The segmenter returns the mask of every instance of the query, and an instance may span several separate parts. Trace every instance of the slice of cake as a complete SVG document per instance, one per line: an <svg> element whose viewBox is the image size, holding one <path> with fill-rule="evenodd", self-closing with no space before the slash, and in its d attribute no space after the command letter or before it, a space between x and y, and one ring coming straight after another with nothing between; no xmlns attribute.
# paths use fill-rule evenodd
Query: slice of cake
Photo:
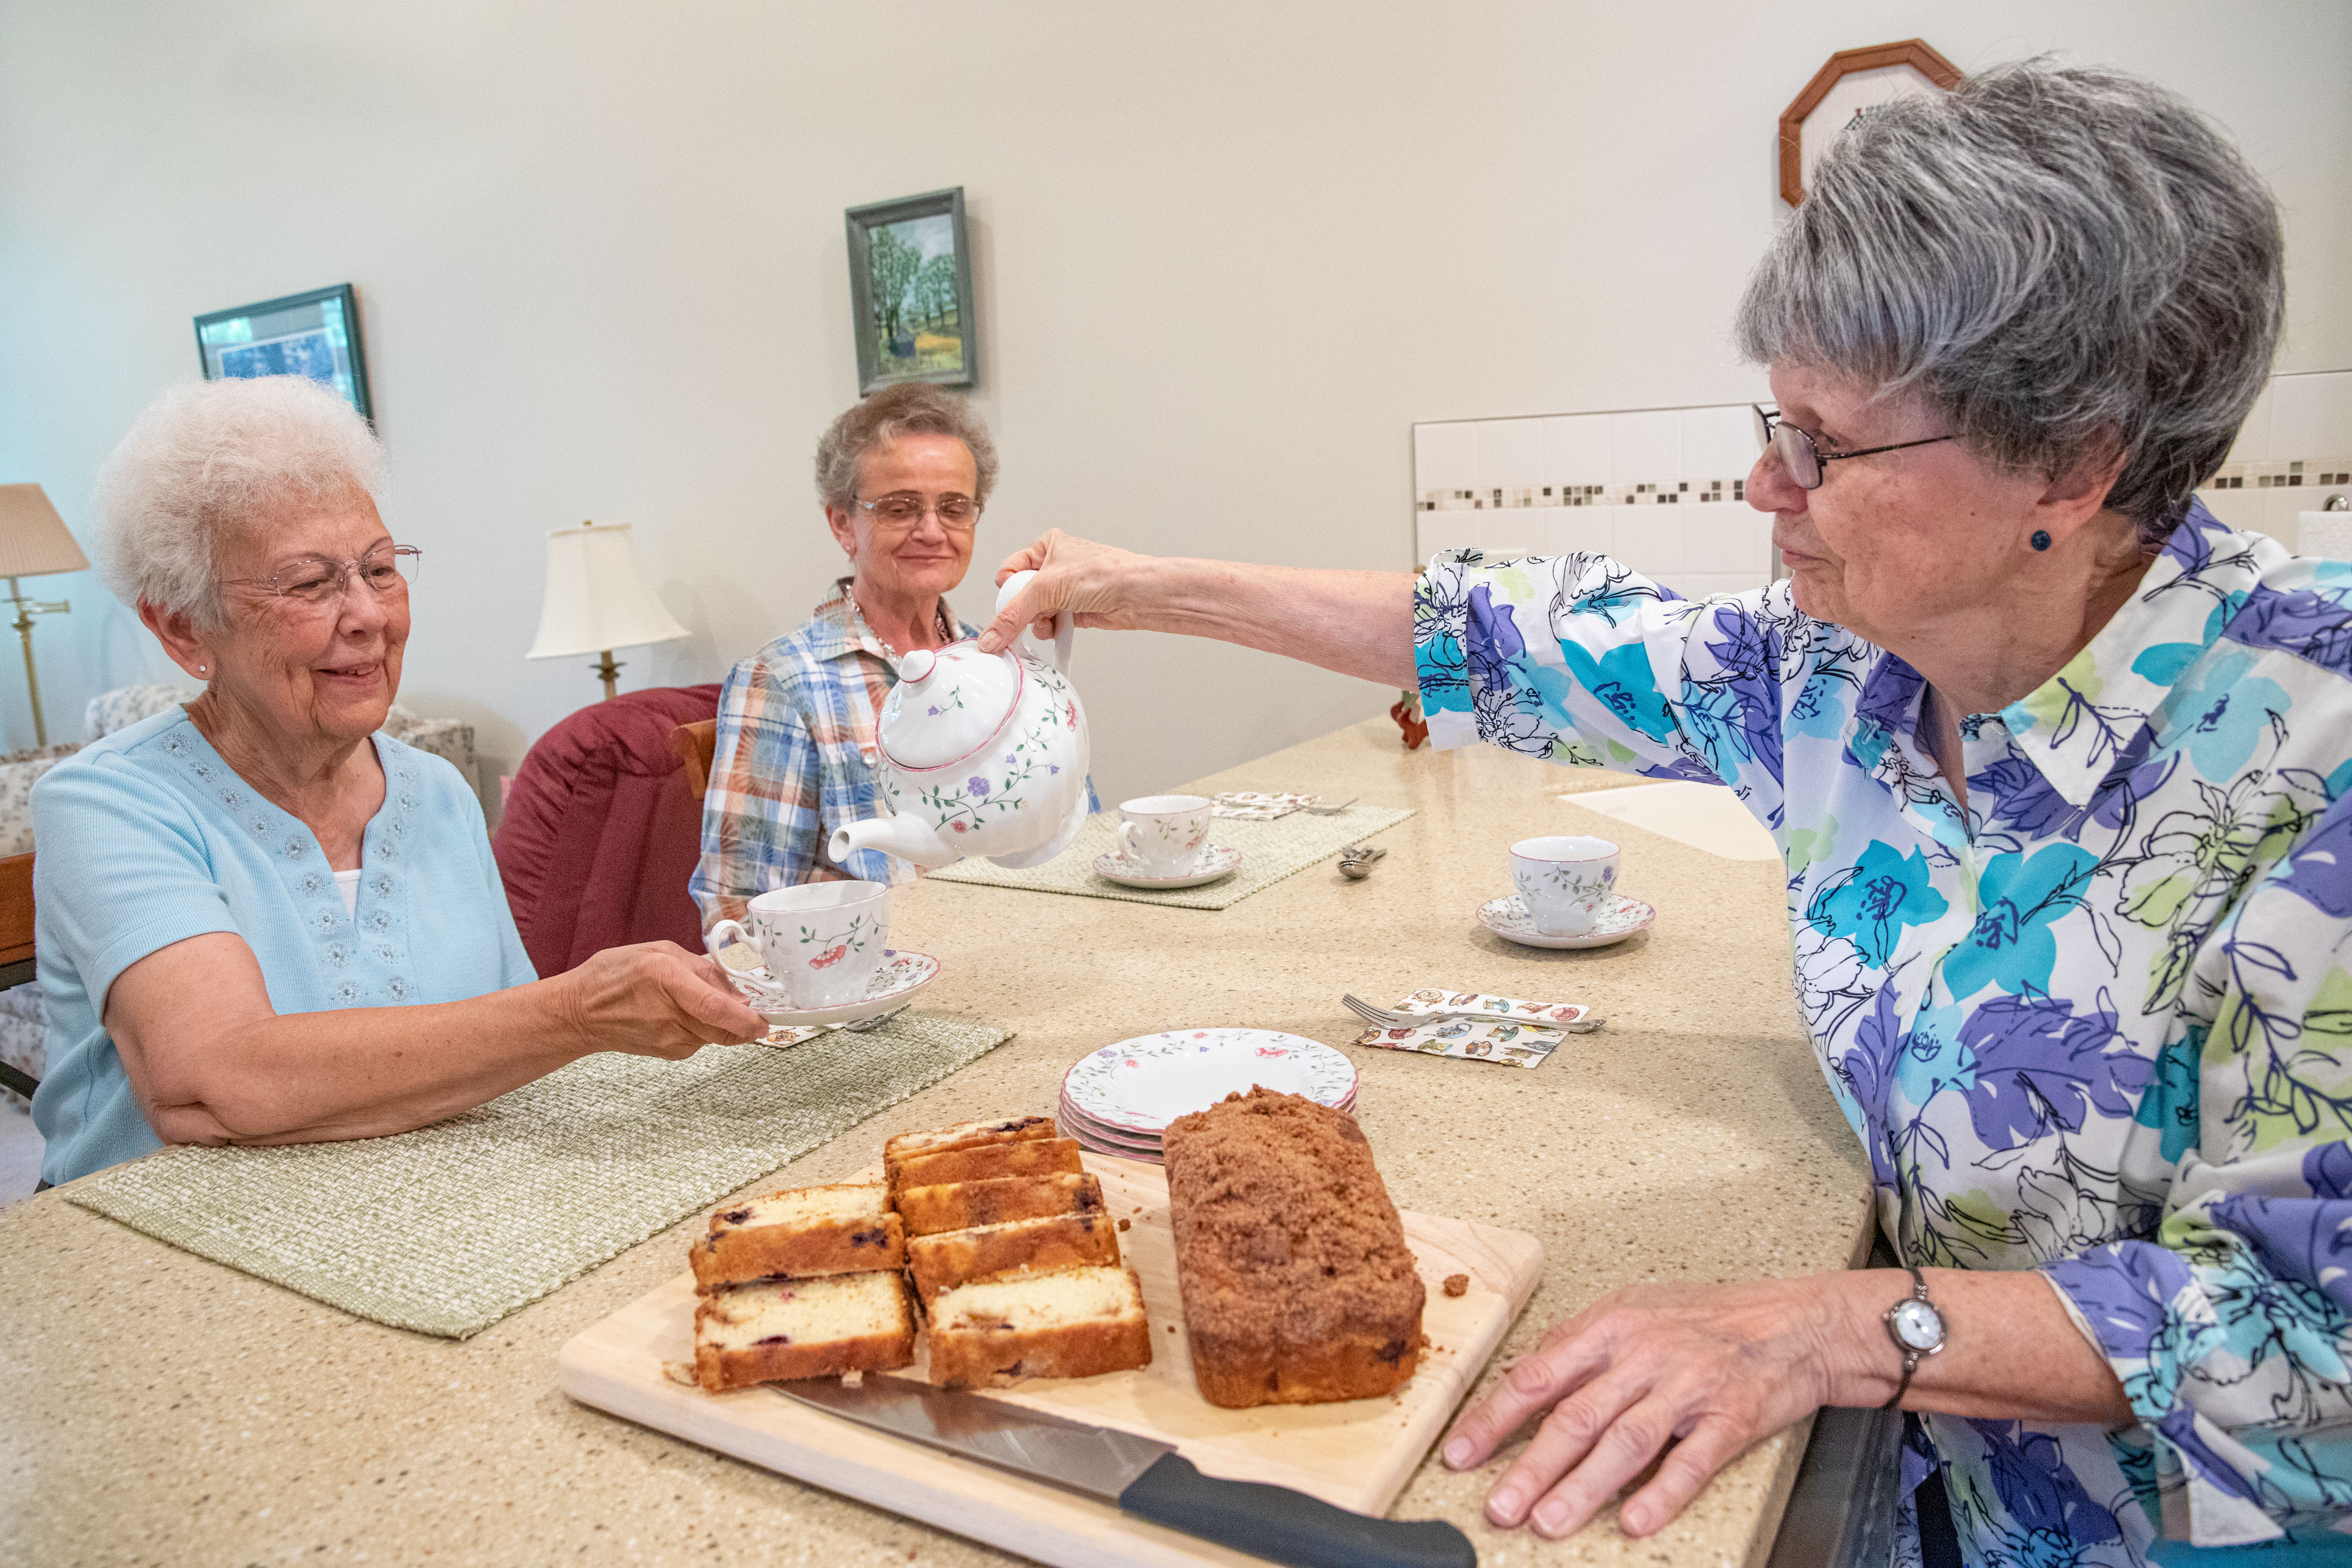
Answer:
<svg viewBox="0 0 2352 1568"><path fill-rule="evenodd" d="M728 1286L774 1279L797 1279L898 1268L905 1264L904 1222L887 1207L886 1188L878 1184L845 1184L782 1191L713 1214L709 1233L689 1248L698 1290L705 1293Z"/></svg>
<svg viewBox="0 0 2352 1568"><path fill-rule="evenodd" d="M1171 1122L1163 1138L1179 1282L1197 1385L1208 1403L1225 1407L1351 1400L1386 1394L1411 1377L1417 1365L1425 1294L1398 1215L1354 1119L1306 1100L1258 1088Z"/></svg>
<svg viewBox="0 0 2352 1568"><path fill-rule="evenodd" d="M1080 1173L1080 1145L1076 1139L1030 1139L977 1145L910 1156L887 1168L892 1188L925 1186L1014 1176Z"/></svg>
<svg viewBox="0 0 2352 1568"><path fill-rule="evenodd" d="M741 1286L704 1296L698 1304L695 1324L697 1380L707 1392L716 1393L767 1382L903 1368L913 1363L915 1326L901 1274L883 1271Z"/></svg>
<svg viewBox="0 0 2352 1568"><path fill-rule="evenodd" d="M929 1363L931 1381L943 1386L1003 1386L1027 1377L1080 1377L1149 1365L1151 1352L1150 1330L1139 1282L1129 1269L1115 1267L1081 1267L957 1286L930 1302Z"/></svg>
<svg viewBox="0 0 2352 1568"><path fill-rule="evenodd" d="M898 1189L893 1200L909 1235L917 1237L1055 1215L1100 1213L1104 1206L1099 1183L1092 1173L1062 1173L1036 1176L1016 1176Z"/></svg>
<svg viewBox="0 0 2352 1568"><path fill-rule="evenodd" d="M903 1161L919 1155L938 1153L982 1145L1037 1140L1055 1140L1059 1133L1051 1116L1016 1116L966 1122L938 1131L900 1134L887 1141L884 1150L886 1175Z"/></svg>
<svg viewBox="0 0 2352 1568"><path fill-rule="evenodd" d="M1024 1219L914 1237L907 1250L918 1298L926 1304L953 1287L1017 1273L1084 1266L1116 1266L1121 1261L1115 1226L1106 1213L1083 1213Z"/></svg>

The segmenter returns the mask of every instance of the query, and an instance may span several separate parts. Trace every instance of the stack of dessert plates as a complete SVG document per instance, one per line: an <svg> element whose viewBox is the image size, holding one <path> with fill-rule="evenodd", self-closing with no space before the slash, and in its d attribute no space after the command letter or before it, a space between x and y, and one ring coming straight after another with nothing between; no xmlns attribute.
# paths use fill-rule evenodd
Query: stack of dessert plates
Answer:
<svg viewBox="0 0 2352 1568"><path fill-rule="evenodd" d="M1161 1135L1170 1121L1256 1085L1298 1095L1343 1111L1353 1110L1358 1079L1352 1061L1335 1048L1298 1037L1262 1030L1212 1028L1169 1031L1109 1045L1080 1059L1066 1076L1059 1106L1063 1132L1097 1152L1159 1163Z"/></svg>

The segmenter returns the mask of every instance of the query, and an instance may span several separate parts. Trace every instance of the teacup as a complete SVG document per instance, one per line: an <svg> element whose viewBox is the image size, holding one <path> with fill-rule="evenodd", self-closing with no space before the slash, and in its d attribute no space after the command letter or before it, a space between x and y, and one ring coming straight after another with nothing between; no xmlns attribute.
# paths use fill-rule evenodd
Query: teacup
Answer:
<svg viewBox="0 0 2352 1568"><path fill-rule="evenodd" d="M1149 876L1177 877L1192 872L1207 842L1214 803L1198 795L1167 795L1136 798L1121 804L1118 841L1119 854Z"/></svg>
<svg viewBox="0 0 2352 1568"><path fill-rule="evenodd" d="M1580 836L1557 836L1525 839L1511 846L1510 856L1515 886L1538 932L1550 936L1575 936L1589 933L1599 913L1612 899L1618 868L1619 847L1604 839Z"/></svg>
<svg viewBox="0 0 2352 1568"><path fill-rule="evenodd" d="M722 919L705 934L706 947L715 958L732 942L747 942L760 952L770 980L730 970L730 978L755 999L803 1010L840 1005L861 1000L884 961L888 923L887 883L836 879L776 889L751 899L741 921Z"/></svg>

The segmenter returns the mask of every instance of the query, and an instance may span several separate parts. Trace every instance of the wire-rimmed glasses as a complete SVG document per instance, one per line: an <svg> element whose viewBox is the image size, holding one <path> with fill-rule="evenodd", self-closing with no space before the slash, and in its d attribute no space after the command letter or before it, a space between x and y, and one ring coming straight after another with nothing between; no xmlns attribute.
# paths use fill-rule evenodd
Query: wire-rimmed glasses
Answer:
<svg viewBox="0 0 2352 1568"><path fill-rule="evenodd" d="M870 500L859 500L855 504L867 511L877 523L898 530L912 528L926 515L936 515L943 528L963 531L974 528L982 508L969 497L951 492L930 500L912 492L897 492Z"/></svg>
<svg viewBox="0 0 2352 1568"><path fill-rule="evenodd" d="M1853 451L1822 451L1809 433L1785 421L1777 410L1768 412L1759 405L1751 405L1759 448L1773 450L1791 481L1808 491L1820 488L1823 479L1822 466L1830 461L1870 456L1956 438L1950 434Z"/></svg>
<svg viewBox="0 0 2352 1568"><path fill-rule="evenodd" d="M240 579L222 579L223 584L252 586L314 609L341 602L354 577L380 596L404 590L416 576L422 554L420 547L386 544L351 561L337 561L319 556L303 556L288 563L268 576Z"/></svg>

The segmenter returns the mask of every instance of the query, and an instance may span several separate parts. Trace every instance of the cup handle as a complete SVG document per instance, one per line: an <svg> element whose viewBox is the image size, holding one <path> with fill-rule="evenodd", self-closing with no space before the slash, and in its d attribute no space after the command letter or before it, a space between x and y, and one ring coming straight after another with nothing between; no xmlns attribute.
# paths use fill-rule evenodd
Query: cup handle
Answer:
<svg viewBox="0 0 2352 1568"><path fill-rule="evenodd" d="M1138 829L1138 825L1132 821L1121 820L1117 831L1118 853L1121 858L1132 861L1138 858L1134 850L1134 841Z"/></svg>
<svg viewBox="0 0 2352 1568"><path fill-rule="evenodd" d="M726 970L728 979L736 987L763 996L782 994L782 986L764 984L754 977L727 966L719 955L725 947L739 942L757 949L757 943L745 927L735 920L724 919L714 924L705 934L704 941L708 953Z"/></svg>

